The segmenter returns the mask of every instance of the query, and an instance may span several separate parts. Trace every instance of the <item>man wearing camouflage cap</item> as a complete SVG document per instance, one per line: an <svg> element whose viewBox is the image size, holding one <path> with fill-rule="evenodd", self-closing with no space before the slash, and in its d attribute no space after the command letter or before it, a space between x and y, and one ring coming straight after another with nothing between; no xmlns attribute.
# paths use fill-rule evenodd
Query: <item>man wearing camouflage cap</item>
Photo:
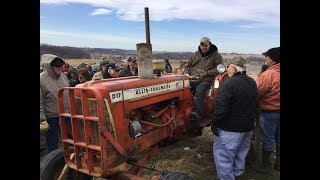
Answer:
<svg viewBox="0 0 320 180"><path fill-rule="evenodd" d="M227 72L230 79L227 80L219 87L216 98L216 105L214 109L212 120L211 131L215 134L213 146L213 154L217 172L218 179L236 179L244 173L245 167L245 159L249 150L254 128L254 120L257 104L257 88L255 80L245 74L246 69L244 57L235 57L229 61L227 68Z"/></svg>
<svg viewBox="0 0 320 180"><path fill-rule="evenodd" d="M260 119L260 132L262 147L262 163L260 166L256 167L256 171L262 173L271 173L272 169L274 144L276 144L276 162L274 168L280 171L280 47L276 47L270 49L262 54L265 56L265 62L268 67L266 70L259 75L256 81L258 90L258 97L260 112L259 121Z"/></svg>
<svg viewBox="0 0 320 180"><path fill-rule="evenodd" d="M196 133L199 133L201 127L199 127L201 119L203 117L205 93L212 86L215 76L219 74L216 67L223 63L222 56L218 53L218 49L215 45L211 43L210 39L208 37L204 37L200 39L200 44L198 47L198 51L196 51L188 61L188 64L186 65L186 69L185 73L190 75L190 79L195 80L190 83L192 91L194 92L194 105L190 117L190 121L193 126Z"/></svg>

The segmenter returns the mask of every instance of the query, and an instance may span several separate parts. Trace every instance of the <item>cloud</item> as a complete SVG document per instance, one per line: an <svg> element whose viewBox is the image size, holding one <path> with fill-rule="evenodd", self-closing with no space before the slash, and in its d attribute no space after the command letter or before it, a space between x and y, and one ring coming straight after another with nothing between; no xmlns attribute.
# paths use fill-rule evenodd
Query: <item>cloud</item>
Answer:
<svg viewBox="0 0 320 180"><path fill-rule="evenodd" d="M99 8L106 8L115 11L119 19L130 21L144 21L144 7L149 7L149 17L151 21L165 21L178 19L214 22L218 21L221 22L231 22L240 20L260 24L264 26L273 26L280 27L280 0L254 0L256 1L248 0L204 0L200 1L192 0L184 0L183 3L179 0L163 0L159 1L141 0L62 0L40 0L40 3L45 4L61 4L76 3L87 4Z"/></svg>
<svg viewBox="0 0 320 180"><path fill-rule="evenodd" d="M61 38L66 37L82 39L86 39L91 41L98 40L96 41L109 42L120 42L135 43L139 41L137 38L134 38L122 36L113 35L99 34L78 33L74 32L53 31L51 30L40 30L40 36L43 37L56 37Z"/></svg>
<svg viewBox="0 0 320 180"><path fill-rule="evenodd" d="M100 9L93 10L95 11L91 13L92 16L101 15L109 14L113 11L111 10L106 9L102 8L98 8Z"/></svg>

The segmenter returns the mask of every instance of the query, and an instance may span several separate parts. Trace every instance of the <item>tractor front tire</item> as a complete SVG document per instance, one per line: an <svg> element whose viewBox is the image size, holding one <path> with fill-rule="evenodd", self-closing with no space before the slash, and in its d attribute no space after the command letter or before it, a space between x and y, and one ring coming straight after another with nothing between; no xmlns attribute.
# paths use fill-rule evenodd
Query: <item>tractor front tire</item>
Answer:
<svg viewBox="0 0 320 180"><path fill-rule="evenodd" d="M55 180L57 179L65 164L63 152L63 148L59 148L52 151L44 157L40 164L40 176L42 180Z"/></svg>
<svg viewBox="0 0 320 180"><path fill-rule="evenodd" d="M64 158L63 150L62 147L57 149L56 149L51 152L44 157L40 164L40 176L41 180L57 180L62 170L66 164ZM92 176L86 175L87 174L78 173L82 178L84 180L92 180ZM77 176L76 172L74 170L70 169L69 170L71 175L73 176ZM69 177L65 179L74 179L71 177Z"/></svg>

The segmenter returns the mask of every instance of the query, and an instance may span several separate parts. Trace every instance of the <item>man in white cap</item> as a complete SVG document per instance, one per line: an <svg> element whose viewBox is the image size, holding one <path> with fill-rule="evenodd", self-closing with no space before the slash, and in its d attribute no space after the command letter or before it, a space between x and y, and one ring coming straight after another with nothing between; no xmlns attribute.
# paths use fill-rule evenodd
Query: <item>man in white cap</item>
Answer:
<svg viewBox="0 0 320 180"><path fill-rule="evenodd" d="M190 85L194 94L194 104L192 112L189 119L193 127L195 132L198 133L202 127L199 127L201 119L203 118L204 100L205 92L210 88L213 83L215 76L219 74L216 67L223 63L222 56L218 53L218 49L215 45L211 43L210 39L206 37L202 37L200 41L200 45L198 47L198 51L196 51L188 61L188 64L186 65L186 69L185 73L190 75L190 78L194 80Z"/></svg>
<svg viewBox="0 0 320 180"><path fill-rule="evenodd" d="M254 121L257 105L257 88L255 80L245 74L245 59L242 57L234 57L229 63L227 67L227 73L230 78L219 87L216 99L216 103L212 119L211 131L215 134L213 146L213 153L218 179L237 179L244 173L245 167L245 159L249 150L254 128Z"/></svg>

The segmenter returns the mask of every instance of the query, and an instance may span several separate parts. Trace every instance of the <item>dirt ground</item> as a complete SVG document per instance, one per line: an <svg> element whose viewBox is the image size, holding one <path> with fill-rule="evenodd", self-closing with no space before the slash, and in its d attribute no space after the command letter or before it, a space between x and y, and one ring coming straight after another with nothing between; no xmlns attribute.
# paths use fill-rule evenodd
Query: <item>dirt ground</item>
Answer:
<svg viewBox="0 0 320 180"><path fill-rule="evenodd" d="M214 136L209 128L204 128L202 136L197 137L179 141L171 145L164 147L160 147L156 153L146 165L146 167L152 167L157 170L164 172L166 171L175 172L180 172L186 174L191 177L195 180L214 179L216 178L216 171L212 152L212 148ZM280 180L280 172L275 170L271 174L267 175L257 173L248 165L241 179L244 180ZM154 176L162 175L159 172L146 169L142 169L140 175L148 179L150 179ZM40 161L44 157L45 153L45 144L44 137L42 134L40 137ZM94 178L97 180L103 180L103 178Z"/></svg>
<svg viewBox="0 0 320 180"><path fill-rule="evenodd" d="M216 171L214 162L213 157L212 149L214 136L209 128L204 128L202 136L197 136L199 137L179 141L172 145L165 147L160 148L159 150L149 162L147 166L150 167L155 167L155 169L162 171L174 171L183 173L188 175L195 180L216 179ZM269 175L265 175L257 173L250 167L246 167L245 172L241 178L243 180L280 180L280 172L275 170ZM142 174L146 177L150 178L155 175L159 174L158 172L147 170L143 170Z"/></svg>

